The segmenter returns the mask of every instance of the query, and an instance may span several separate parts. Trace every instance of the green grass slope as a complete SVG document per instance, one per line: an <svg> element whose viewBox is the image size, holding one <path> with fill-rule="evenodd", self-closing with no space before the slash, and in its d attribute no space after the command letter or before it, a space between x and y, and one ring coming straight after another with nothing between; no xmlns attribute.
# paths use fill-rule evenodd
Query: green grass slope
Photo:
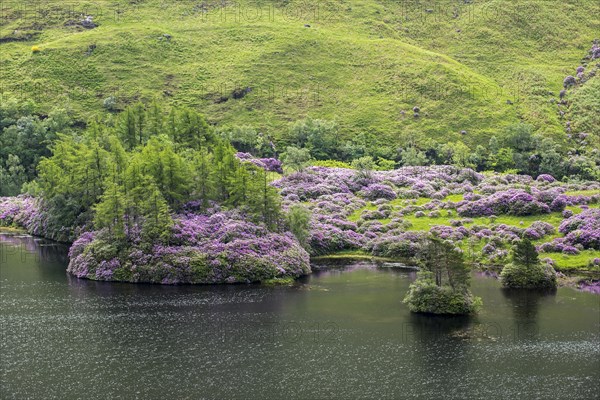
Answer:
<svg viewBox="0 0 600 400"><path fill-rule="evenodd" d="M82 120L102 110L102 100L114 94L121 108L134 101L161 98L173 104L186 104L203 112L215 124L250 124L279 138L290 122L307 116L336 120L347 137L365 131L395 143L403 143L419 135L446 141L462 140L470 144L483 143L505 126L520 121L532 123L539 132L560 138L564 131L551 98L557 98L565 76L573 73L600 30L598 18L600 7L596 0L476 1L344 1L340 0L203 2L163 0L101 1L88 2L47 2L41 3L3 2L0 24L0 77L3 96L34 97L45 110L58 105L70 109ZM68 21L81 21L81 14L94 16L95 29L85 29ZM413 106L421 107L420 117L413 117ZM42 50L32 54L34 44Z"/></svg>

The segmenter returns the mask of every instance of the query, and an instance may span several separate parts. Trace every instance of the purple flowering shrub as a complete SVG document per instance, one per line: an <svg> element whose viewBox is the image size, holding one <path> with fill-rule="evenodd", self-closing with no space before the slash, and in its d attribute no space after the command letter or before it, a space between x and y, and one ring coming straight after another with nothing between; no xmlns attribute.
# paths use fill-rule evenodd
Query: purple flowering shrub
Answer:
<svg viewBox="0 0 600 400"><path fill-rule="evenodd" d="M4 226L6 227L14 225L18 225L18 220L22 215L26 203L28 203L33 200L28 197L19 196L21 197L0 197L0 226Z"/></svg>
<svg viewBox="0 0 600 400"><path fill-rule="evenodd" d="M559 232L565 234L565 243L572 247L580 245L585 249L593 249L600 250L600 209L588 209L577 215L572 216L563 221L559 227Z"/></svg>
<svg viewBox="0 0 600 400"><path fill-rule="evenodd" d="M312 254L317 255L328 254L344 250L361 249L364 245L365 241L365 237L361 234L352 229L344 229L330 223L311 222L311 228L309 242L310 249Z"/></svg>
<svg viewBox="0 0 600 400"><path fill-rule="evenodd" d="M368 242L367 246L368 250L374 255L377 256L393 258L412 258L416 256L422 248L424 240L427 236L425 232L401 232L396 230L377 236Z"/></svg>
<svg viewBox="0 0 600 400"><path fill-rule="evenodd" d="M514 189L510 189L502 192L497 192L489 196L479 200L470 202L461 202L457 210L460 216L475 217L488 216L502 214L521 216L542 214L550 212L550 207L539 201L532 195L524 191Z"/></svg>
<svg viewBox="0 0 600 400"><path fill-rule="evenodd" d="M472 170L446 166L425 167L405 167L390 171L373 171L369 177L359 176L356 171L346 168L311 167L300 173L288 175L272 184L281 189L286 207L301 202L312 211L311 234L311 254L318 255L344 250L361 250L384 257L405 257L415 253L416 244L409 244L401 235L411 229L410 222L402 220L406 216L434 219L458 214L461 218L450 221L450 227L431 225L428 233L458 242L471 238L493 244L493 250L486 247L485 258L493 262L505 260L511 245L522 238L537 240L556 233L556 228L550 224L539 221L526 228L494 223L498 216L506 215L523 216L562 212L568 206L583 206L599 201L598 196L566 195L571 191L600 189L598 182L574 183L561 183L545 173L534 179L529 176L510 174L481 175ZM470 217L490 217L489 224L483 227L473 226ZM445 200L448 195L462 195L462 200ZM378 209L363 209L368 203ZM349 221L350 215L355 215L356 223ZM422 198L430 199L423 203Z"/></svg>
<svg viewBox="0 0 600 400"><path fill-rule="evenodd" d="M538 176L536 180L539 182L546 182L551 183L556 181L556 180L552 175L546 174L542 174Z"/></svg>
<svg viewBox="0 0 600 400"><path fill-rule="evenodd" d="M309 167L305 171L294 173L274 182L273 185L281 190L281 194L285 199L293 195L300 201L304 201L313 200L326 195L334 195L342 193L351 193L349 186L353 175L352 170L337 168L334 170L340 170L339 174L334 174L324 175L318 172L325 167ZM347 174L343 171L351 171Z"/></svg>
<svg viewBox="0 0 600 400"><path fill-rule="evenodd" d="M567 245L562 248L562 252L565 254L571 255L575 255L579 253L579 249L576 247Z"/></svg>
<svg viewBox="0 0 600 400"><path fill-rule="evenodd" d="M367 177L347 168L310 167L301 172L290 174L272 183L281 192L284 211L301 202L311 213L305 244L311 255L324 255L346 250L367 252L375 256L409 258L417 256L424 235L432 235L456 242L482 241L483 250L478 254L487 262L498 264L505 262L511 245L522 238L537 240L556 233L556 228L547 222L536 221L528 228L494 223L503 215L523 216L562 212L565 219L558 230L565 236L538 246L538 250L574 254L584 249L598 249L598 210L584 208L600 201L600 195L570 195L566 193L600 189L599 182L558 182L548 175L541 175L535 180L528 176L505 174L480 175L472 170L446 166L408 167L390 171L373 171ZM170 234L159 243L143 243L139 227L131 226L127 243L118 243L107 231L86 232L75 241L71 249L69 271L76 276L99 280L170 283L204 283L249 282L280 277L294 277L310 272L308 254L290 233L273 233L260 224L249 222L242 213L233 210L223 211L215 204L204 214L199 214L201 203L192 201L182 207L184 214L175 215ZM29 197L22 196L14 198L0 198L0 226L15 225L24 227L33 234L48 236L48 220L39 201ZM413 216L422 219L427 227L425 231L411 231ZM238 158L254 163L258 161L246 153L238 153ZM472 217L487 217L483 226L473 225ZM437 225L436 219L450 216L449 226ZM575 216L566 206L578 206L585 211ZM260 159L263 168L268 169L264 159Z"/></svg>
<svg viewBox="0 0 600 400"><path fill-rule="evenodd" d="M571 75L570 75L566 77L565 78L563 82L563 86L566 88L576 85L577 82L575 78Z"/></svg>
<svg viewBox="0 0 600 400"><path fill-rule="evenodd" d="M361 214L361 219L364 220L375 220L382 219L386 218L390 216L390 211L388 210L364 210Z"/></svg>
<svg viewBox="0 0 600 400"><path fill-rule="evenodd" d="M556 230L554 226L546 222L540 221L535 221L530 227L524 230L523 235L526 238L533 240L539 240L545 236L554 234Z"/></svg>
<svg viewBox="0 0 600 400"><path fill-rule="evenodd" d="M600 209L588 209L579 214L568 216L559 227L559 232L565 235L564 237L556 238L551 242L544 243L539 246L539 250L543 252L561 252L565 254L574 255L585 249L591 249L600 250Z"/></svg>
<svg viewBox="0 0 600 400"><path fill-rule="evenodd" d="M245 220L240 213L232 212L217 212L211 215L177 215L168 242L148 244L134 238L126 244L116 242L106 230L82 234L70 249L70 261L67 271L78 277L99 280L109 280L171 284L256 282L274 278L295 277L310 273L309 256L290 232L276 233L268 231L265 227Z"/></svg>
<svg viewBox="0 0 600 400"><path fill-rule="evenodd" d="M361 190L360 195L365 198L369 200L384 199L392 200L396 198L396 194L392 187L388 185L382 184L372 184Z"/></svg>
<svg viewBox="0 0 600 400"><path fill-rule="evenodd" d="M589 53L589 57L591 60L600 59L600 44L599 44L597 39L595 40L594 41L592 47Z"/></svg>
<svg viewBox="0 0 600 400"><path fill-rule="evenodd" d="M434 236L439 237L446 240L460 241L471 235L470 232L467 228L461 226L456 228L455 227L438 225L430 228L429 232Z"/></svg>
<svg viewBox="0 0 600 400"><path fill-rule="evenodd" d="M280 160L273 158L256 158L249 153L237 152L236 157L241 160L249 162L260 168L262 168L269 172L275 172L283 175L282 163Z"/></svg>
<svg viewBox="0 0 600 400"><path fill-rule="evenodd" d="M51 226L49 219L49 214L46 210L41 200L25 195L15 197L0 197L0 227L4 226L7 227L12 226L24 228L31 234L48 238L59 241L68 241L72 233L72 229L58 225L59 226Z"/></svg>

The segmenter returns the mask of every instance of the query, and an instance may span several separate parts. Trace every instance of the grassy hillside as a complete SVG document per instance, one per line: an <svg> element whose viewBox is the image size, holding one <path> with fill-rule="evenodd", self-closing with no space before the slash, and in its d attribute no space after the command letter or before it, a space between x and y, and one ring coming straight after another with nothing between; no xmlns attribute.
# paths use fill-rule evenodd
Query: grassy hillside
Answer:
<svg viewBox="0 0 600 400"><path fill-rule="evenodd" d="M573 74L600 29L597 17L600 7L596 0L478 1L266 1L210 2L159 0L120 2L103 0L87 3L45 2L38 6L4 2L0 30L0 69L3 95L33 97L47 110L57 105L69 108L82 120L102 110L103 99L115 95L119 109L134 101L161 98L173 104L189 105L203 112L215 124L250 124L279 138L290 122L307 116L336 120L347 137L365 131L400 144L420 135L442 140L465 140L468 144L485 143L492 134L520 120L533 124L537 131L560 138L565 130L550 99L557 98L565 75ZM86 29L78 24L83 15L93 15L97 28ZM412 115L415 105L421 109L419 118ZM42 50L32 53L34 44Z"/></svg>

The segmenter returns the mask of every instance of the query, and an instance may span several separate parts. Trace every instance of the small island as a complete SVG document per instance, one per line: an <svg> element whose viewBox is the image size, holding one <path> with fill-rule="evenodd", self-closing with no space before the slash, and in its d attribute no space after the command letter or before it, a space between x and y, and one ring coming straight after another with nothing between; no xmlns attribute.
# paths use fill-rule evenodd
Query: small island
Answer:
<svg viewBox="0 0 600 400"><path fill-rule="evenodd" d="M556 272L552 266L548 264L544 265L540 262L535 247L529 239L525 238L515 244L512 253L512 262L503 268L500 277L504 288L527 289L556 289Z"/></svg>

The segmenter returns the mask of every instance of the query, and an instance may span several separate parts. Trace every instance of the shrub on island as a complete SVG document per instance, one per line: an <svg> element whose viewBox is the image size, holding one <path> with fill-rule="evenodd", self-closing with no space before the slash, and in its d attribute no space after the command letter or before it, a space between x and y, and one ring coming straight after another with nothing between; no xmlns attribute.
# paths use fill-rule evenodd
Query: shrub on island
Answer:
<svg viewBox="0 0 600 400"><path fill-rule="evenodd" d="M537 252L534 246L529 239L524 239L516 243L512 251L512 262L504 267L500 275L501 281L504 288L548 289L556 288L556 273L553 267L549 264L543 265L539 260Z"/></svg>
<svg viewBox="0 0 600 400"><path fill-rule="evenodd" d="M451 242L432 235L426 242L421 253L422 269L418 274L417 279L410 287L409 291L403 302L407 305L412 312L423 313L458 315L476 313L481 306L481 299L473 296L469 289L470 285L469 269L464 260L463 252Z"/></svg>
<svg viewBox="0 0 600 400"><path fill-rule="evenodd" d="M444 314L457 315L471 314L477 311L481 305L481 299L472 295L469 291L465 292L453 290L450 286L440 286L436 285L433 272L428 271L419 271L417 275L417 279L411 286L409 292L404 301L412 312L419 313Z"/></svg>

